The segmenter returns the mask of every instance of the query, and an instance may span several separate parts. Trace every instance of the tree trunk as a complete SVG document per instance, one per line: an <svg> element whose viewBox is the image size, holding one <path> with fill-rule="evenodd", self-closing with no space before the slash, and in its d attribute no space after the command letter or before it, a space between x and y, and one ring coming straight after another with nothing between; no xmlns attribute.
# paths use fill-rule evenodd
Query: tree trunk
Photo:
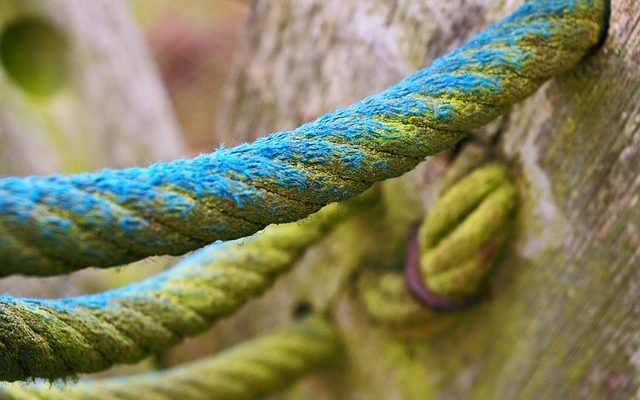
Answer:
<svg viewBox="0 0 640 400"><path fill-rule="evenodd" d="M319 308L332 307L344 336L346 363L339 371L305 382L286 395L292 398L398 399L629 398L637 394L640 383L640 268L640 105L640 4L635 0L612 0L611 24L605 46L587 58L574 70L551 81L525 102L517 105L488 132L499 135L497 147L512 167L521 196L515 240L490 282L490 296L471 308L452 316L445 329L426 335L409 335L372 322L366 317L344 261L352 249L334 244L317 249L270 293L215 329L216 333L233 332L233 337L263 330L290 318L293 309L303 301ZM252 139L252 134L289 128L375 92L395 82L515 8L521 1L467 0L438 1L434 0L292 0L273 2L255 0L253 4L243 47L221 114L233 141ZM447 158L436 157L393 184L418 197L428 209ZM398 199L398 190L385 190L397 196L391 205L405 210L388 211L402 231L421 213L409 207L411 195ZM374 228L364 222L359 228L361 237ZM322 268L310 261L323 258Z"/></svg>
<svg viewBox="0 0 640 400"><path fill-rule="evenodd" d="M185 150L168 102L157 73L139 33L121 1L103 0L90 1L68 0L41 1L37 0L4 0L0 6L0 47L2 54L0 65L0 174L17 174L83 171L104 167L123 167L183 155Z"/></svg>

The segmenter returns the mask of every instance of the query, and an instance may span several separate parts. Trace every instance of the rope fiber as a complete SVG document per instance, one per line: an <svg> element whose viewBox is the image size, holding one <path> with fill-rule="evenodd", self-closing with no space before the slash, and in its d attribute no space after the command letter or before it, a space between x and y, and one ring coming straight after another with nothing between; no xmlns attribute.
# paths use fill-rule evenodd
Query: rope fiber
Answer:
<svg viewBox="0 0 640 400"><path fill-rule="evenodd" d="M89 266L109 267L160 254L183 254L217 240L228 240L247 236L270 224L294 221L313 213L328 203L344 200L364 191L375 182L400 175L412 169L427 156L451 147L472 129L487 124L514 103L526 97L550 77L571 69L600 40L605 18L605 0L534 0L526 3L502 21L488 27L465 44L382 92L287 132L279 132L233 148L222 148L210 154L137 168L68 175L10 177L0 178L0 276L15 273L37 275L61 274Z"/></svg>
<svg viewBox="0 0 640 400"><path fill-rule="evenodd" d="M134 284L101 293L61 299L24 299L0 295L0 380L12 381L36 378L54 379L103 370L117 363L134 363L151 354L163 351L188 335L197 334L265 290L336 223L353 214L350 204L331 204L312 216L325 205L357 196L374 183L407 172L427 156L452 146L472 129L491 121L518 100L525 98L551 76L569 70L598 43L605 23L605 0L531 0L502 21L485 29L463 46L447 54L387 90L287 132L274 133L259 140L197 157L137 168L68 175L0 178L0 276L12 274L55 275L90 266L109 267L160 254L182 254L219 240L189 256L169 270ZM461 203L453 222L449 217L450 207L434 217L433 242L421 262L427 286L446 295L465 296L476 286L460 288L456 282L472 273L485 272L484 264L468 261L495 230L478 232L471 228L500 220L511 212L515 189L500 180L497 189L477 193L477 208ZM282 378L312 368L313 359L286 346L286 339L276 346L287 354L281 365L279 355L252 366L226 353L233 361L212 369L221 379L198 363L191 373L165 371L127 381L131 390L173 398L206 391L208 379L242 398L250 398L235 385L246 367L249 391L278 388ZM103 394L93 391L93 399L129 390L113 381L105 381ZM311 215L301 222L272 226L246 239L269 224L295 221ZM35 391L33 398L47 398L47 394ZM5 386L6 391L27 389L16 386ZM94 390L89 386L79 385L75 390ZM453 185L448 198L457 199ZM421 241L430 243L425 230ZM135 393L122 398L140 398Z"/></svg>
<svg viewBox="0 0 640 400"><path fill-rule="evenodd" d="M319 316L310 316L294 325L268 335L251 340L209 357L165 370L131 376L82 381L76 384L58 385L43 384L29 385L18 383L0 385L0 399L7 400L128 400L137 399L172 400L244 400L257 399L285 388L296 380L329 364L339 357L338 338L333 326Z"/></svg>
<svg viewBox="0 0 640 400"><path fill-rule="evenodd" d="M454 310L466 305L477 296L489 273L495 265L512 235L514 212L518 202L517 188L509 179L506 165L495 162L491 162L474 170L441 192L435 204L425 217L420 227L416 240L419 244L419 255L414 259L408 260L405 275L407 282L413 293L420 301L433 308L443 310Z"/></svg>
<svg viewBox="0 0 640 400"><path fill-rule="evenodd" d="M322 237L337 222L356 213L351 205L359 198L344 204L332 204L315 214L299 222L269 227L252 237L213 245L203 248L165 272L130 285L101 293L61 299L22 299L0 295L0 381L15 381L38 377L52 379L75 375L79 373L101 371L116 363L134 363L153 353L164 351L184 337L201 332L218 319L231 314L250 299L259 295L271 285L277 276L287 271L303 253L305 249Z"/></svg>

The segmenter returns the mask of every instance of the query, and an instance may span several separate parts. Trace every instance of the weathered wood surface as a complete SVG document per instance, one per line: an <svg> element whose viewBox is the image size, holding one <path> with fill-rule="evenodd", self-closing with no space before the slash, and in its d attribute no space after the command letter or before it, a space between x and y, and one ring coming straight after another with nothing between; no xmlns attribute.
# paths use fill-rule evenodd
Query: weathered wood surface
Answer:
<svg viewBox="0 0 640 400"><path fill-rule="evenodd" d="M291 319L291 311L300 300L334 308L346 342L346 362L339 372L305 382L287 395L293 398L344 399L505 399L628 398L636 396L640 383L640 52L640 3L636 0L613 0L610 33L604 46L573 71L550 82L528 100L516 106L499 125L499 149L512 166L522 197L515 240L491 283L490 294L482 303L455 316L447 328L431 335L407 336L368 321L345 269L356 244L316 249L292 275L282 280L269 294L214 330L213 337L249 335ZM243 50L222 111L233 142L251 138L253 134L288 128L379 90L395 82L517 6L520 1L410 0L361 1L292 0L275 2L253 1ZM396 184L418 195L427 208L446 160L438 156ZM400 216L390 216L400 228L417 215L409 211ZM364 243L373 228L365 222L358 232ZM327 299L339 288L343 295L329 304ZM412 209L396 198L396 208ZM311 267L316 259L323 259L323 267Z"/></svg>
<svg viewBox="0 0 640 400"><path fill-rule="evenodd" d="M12 80L4 65L0 65L0 174L19 174L90 170L106 166L121 167L163 159L171 159L184 154L185 150L167 99L154 66L138 31L122 1L102 0L93 1L63 0L42 1L36 0L4 0L0 5L0 33L19 21L32 20L44 21L61 31L67 42L67 53L59 52L58 57L68 59L64 82L58 90L45 96L32 94Z"/></svg>

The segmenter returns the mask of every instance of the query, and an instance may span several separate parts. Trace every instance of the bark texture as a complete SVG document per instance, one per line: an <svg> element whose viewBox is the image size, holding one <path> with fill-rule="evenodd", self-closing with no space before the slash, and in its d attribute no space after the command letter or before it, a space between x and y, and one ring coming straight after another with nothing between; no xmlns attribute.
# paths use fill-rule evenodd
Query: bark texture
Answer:
<svg viewBox="0 0 640 400"><path fill-rule="evenodd" d="M611 24L605 45L568 74L555 78L487 131L499 137L497 146L515 174L521 196L515 239L491 282L489 295L479 304L456 315L440 317L448 326L430 334L409 334L370 322L363 310L349 270L349 258L359 246L355 242L322 247L311 254L292 275L284 279L269 294L214 330L217 336L228 332L234 338L267 329L291 317L291 310L306 304L321 308L331 307L337 316L345 343L346 363L339 372L305 382L286 395L290 398L401 399L528 399L601 398L624 399L637 396L640 385L640 205L640 4L635 0L612 0ZM386 0L366 1L316 0L258 1L253 1L243 51L230 84L222 114L232 142L250 139L252 134L289 128L388 86L515 8L521 1L467 0ZM400 234L383 233L365 217L355 237L374 253L383 246L396 248L387 251L388 259L372 259L371 264L402 262L400 250L409 225L423 211L411 204L416 197L427 208L437 187L447 157L435 157L414 172L382 188L390 205L385 215ZM322 259L322 266L310 261Z"/></svg>

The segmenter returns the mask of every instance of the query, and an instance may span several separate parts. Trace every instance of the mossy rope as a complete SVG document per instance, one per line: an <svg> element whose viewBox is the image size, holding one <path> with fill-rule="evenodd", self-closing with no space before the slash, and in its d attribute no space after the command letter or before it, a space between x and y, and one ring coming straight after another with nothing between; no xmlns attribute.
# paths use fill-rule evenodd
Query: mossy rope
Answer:
<svg viewBox="0 0 640 400"><path fill-rule="evenodd" d="M300 377L328 366L338 358L340 348L336 328L320 316L314 315L278 331L232 347L215 355L164 370L137 374L132 376L90 380L75 384L59 385L40 384L27 386L20 383L0 385L0 399L5 400L138 400L142 399L165 400L236 400L257 399L281 390Z"/></svg>
<svg viewBox="0 0 640 400"><path fill-rule="evenodd" d="M599 41L605 13L605 0L539 0L528 2L502 21L488 27L464 45L380 93L287 132L274 133L253 142L188 159L136 168L67 175L0 178L0 274L54 275L90 266L105 267L131 262L151 255L166 254L179 255L216 241L245 237L271 224L298 220L333 202L344 200L364 191L375 182L400 175L412 169L427 156L449 148L472 130L491 121L514 103L526 97L550 77L573 67Z"/></svg>
<svg viewBox="0 0 640 400"><path fill-rule="evenodd" d="M601 38L606 13L604 0L537 0L528 2L504 20L489 27L461 47L449 53L385 91L288 132L275 133L254 142L196 157L145 167L84 174L0 178L0 274L55 275L90 266L107 267L158 254L181 254L217 240L226 240L248 236L269 224L299 220L329 203L345 200L367 189L372 183L399 175L413 168L426 156L448 148L474 128L487 123L533 91L547 79L574 66ZM347 215L335 205L300 224L278 226L245 240L242 247L233 242L215 244L196 253L166 272L138 283L104 293L56 300L23 299L0 296L0 380L18 380L34 377L52 378L105 369L113 363L137 361L148 354L166 349L184 336L199 332L265 289L276 276L291 266L304 249L320 237L331 225Z"/></svg>

